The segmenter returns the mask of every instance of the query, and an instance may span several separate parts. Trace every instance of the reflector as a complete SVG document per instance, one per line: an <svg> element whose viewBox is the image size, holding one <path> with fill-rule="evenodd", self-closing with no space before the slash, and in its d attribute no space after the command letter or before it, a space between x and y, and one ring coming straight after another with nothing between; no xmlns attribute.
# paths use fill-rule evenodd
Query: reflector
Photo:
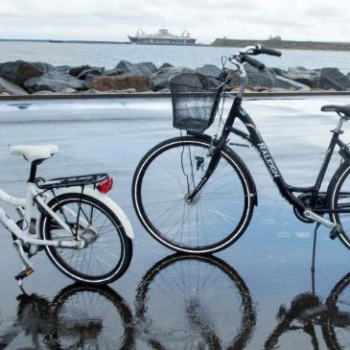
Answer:
<svg viewBox="0 0 350 350"><path fill-rule="evenodd" d="M108 177L99 183L97 187L100 192L105 194L109 192L112 189L113 185L113 179L112 177Z"/></svg>

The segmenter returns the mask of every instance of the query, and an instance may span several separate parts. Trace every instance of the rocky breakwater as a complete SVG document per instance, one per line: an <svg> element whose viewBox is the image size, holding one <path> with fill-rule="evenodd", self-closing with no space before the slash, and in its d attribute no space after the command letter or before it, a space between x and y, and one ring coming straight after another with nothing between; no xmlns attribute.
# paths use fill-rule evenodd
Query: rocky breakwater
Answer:
<svg viewBox="0 0 350 350"><path fill-rule="evenodd" d="M50 64L41 62L27 62L19 59L19 61L0 63L0 95L56 94L87 93L122 93L163 92L169 91L169 79L173 76L182 72L195 72L210 76L222 82L225 75L221 69L214 65L208 65L192 70L185 67L175 67L165 62L161 67L156 67L152 62L132 63L124 60L119 62L114 69L106 69L102 67L93 67L88 65L76 66L54 66ZM248 91L259 92L286 92L296 91L303 92L319 90L334 91L350 91L350 73L346 75L342 73L336 68L323 68L311 70L300 67L290 68L286 70L274 68L266 68L262 72L250 66L246 65L248 76ZM231 72L230 88L234 91L239 85L239 78L233 70Z"/></svg>

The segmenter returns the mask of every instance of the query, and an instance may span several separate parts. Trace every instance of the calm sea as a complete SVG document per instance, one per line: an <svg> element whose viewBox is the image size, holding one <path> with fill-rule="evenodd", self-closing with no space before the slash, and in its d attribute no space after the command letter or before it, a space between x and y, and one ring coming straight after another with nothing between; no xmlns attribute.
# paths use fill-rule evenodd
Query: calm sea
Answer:
<svg viewBox="0 0 350 350"><path fill-rule="evenodd" d="M176 66L185 66L191 68L201 67L205 64L214 64L221 67L222 57L238 52L236 48L225 48L190 46L162 46L117 44L87 43L61 43L39 42L0 42L0 62L19 60L46 62L55 65L69 65L74 66L86 64L93 66L104 67L108 69L113 68L122 60L127 60L133 63L152 62L158 67L166 62ZM346 74L350 72L350 52L327 51L283 50L281 58L263 55L259 57L267 66L285 69L289 67L304 67L310 69L329 67L336 67Z"/></svg>

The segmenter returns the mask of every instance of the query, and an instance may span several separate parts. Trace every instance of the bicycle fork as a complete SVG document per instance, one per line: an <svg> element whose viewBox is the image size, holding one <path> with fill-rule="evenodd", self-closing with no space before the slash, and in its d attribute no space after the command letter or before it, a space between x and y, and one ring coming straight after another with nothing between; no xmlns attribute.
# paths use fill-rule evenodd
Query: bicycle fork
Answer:
<svg viewBox="0 0 350 350"><path fill-rule="evenodd" d="M197 195L206 183L216 168L219 162L221 156L220 154L223 147L225 143L225 140L222 142L219 141L216 147L215 146L212 152L212 156L204 175L198 184L185 200L189 203L193 203L194 202ZM197 167L198 169L198 164Z"/></svg>

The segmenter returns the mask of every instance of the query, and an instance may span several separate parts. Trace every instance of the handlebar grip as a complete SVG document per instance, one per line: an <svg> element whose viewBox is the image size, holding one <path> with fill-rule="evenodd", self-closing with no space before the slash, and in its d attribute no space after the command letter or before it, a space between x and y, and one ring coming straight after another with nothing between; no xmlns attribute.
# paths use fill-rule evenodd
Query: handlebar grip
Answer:
<svg viewBox="0 0 350 350"><path fill-rule="evenodd" d="M280 57L282 54L282 52L274 49L263 47L261 47L260 50L261 53Z"/></svg>
<svg viewBox="0 0 350 350"><path fill-rule="evenodd" d="M246 54L243 58L243 61L246 62L260 70L263 70L265 68L265 64L264 64L261 62L247 55Z"/></svg>

